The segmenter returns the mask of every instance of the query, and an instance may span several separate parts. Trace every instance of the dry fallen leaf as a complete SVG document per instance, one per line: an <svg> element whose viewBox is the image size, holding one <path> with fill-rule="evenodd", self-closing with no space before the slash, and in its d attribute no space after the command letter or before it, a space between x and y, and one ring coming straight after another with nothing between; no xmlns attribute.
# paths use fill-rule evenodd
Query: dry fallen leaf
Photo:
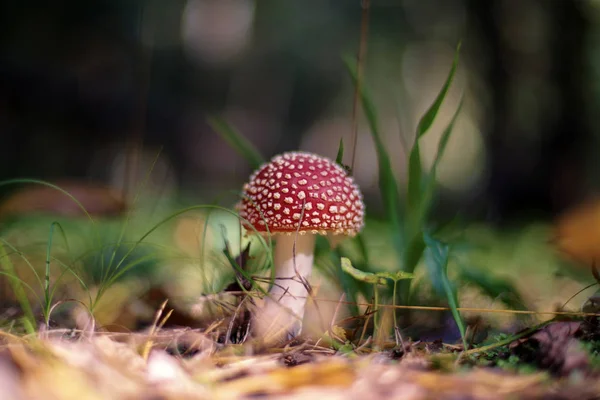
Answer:
<svg viewBox="0 0 600 400"><path fill-rule="evenodd" d="M219 392L224 394L235 393L247 395L283 394L303 386L321 386L348 387L353 383L355 376L355 372L350 363L343 360L338 359L327 362L312 364L305 364L292 368L279 368L261 376L250 376L224 384L219 387Z"/></svg>
<svg viewBox="0 0 600 400"><path fill-rule="evenodd" d="M224 347L208 347L194 357L186 358L171 355L164 350L169 341L190 332L161 330L154 338L155 346L146 362L137 349L146 339L142 334L94 334L90 339L68 340L51 331L43 339L30 337L25 340L6 340L0 355L0 398L10 400L61 400L65 399L102 400L162 399L169 400L225 400L258 397L268 399L400 399L413 400L466 398L475 400L512 398L527 399L549 398L569 400L600 397L600 383L592 376L581 376L578 381L557 378L551 379L544 373L520 375L494 369L477 367L467 370L433 371L427 363L418 365L408 359L415 357L425 359L428 354L414 351L397 363L383 353L354 357L315 355L313 346L305 345L266 355L233 355ZM578 326L566 322L532 335L528 341L550 335L558 343L572 337ZM305 352L305 363L291 367L285 362L289 354L297 356Z"/></svg>
<svg viewBox="0 0 600 400"><path fill-rule="evenodd" d="M592 265L595 260L600 261L600 199L588 201L568 211L559 217L555 225L555 235L553 241L558 250L570 258L588 267Z"/></svg>

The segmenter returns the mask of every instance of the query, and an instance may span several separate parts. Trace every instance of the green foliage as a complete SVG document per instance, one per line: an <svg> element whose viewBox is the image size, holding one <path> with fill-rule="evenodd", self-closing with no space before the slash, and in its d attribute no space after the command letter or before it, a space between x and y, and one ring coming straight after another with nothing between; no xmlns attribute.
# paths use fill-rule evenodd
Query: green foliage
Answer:
<svg viewBox="0 0 600 400"><path fill-rule="evenodd" d="M37 320L33 311L33 307L25 290L27 288L40 304L45 322L49 323L51 305L55 289L50 287L50 270L52 242L54 235L54 231L57 227L67 248L69 248L65 232L62 226L54 220L50 225L50 230L46 246L46 259L44 275L43 279L24 253L20 251L4 239L0 237L0 274L8 277L11 288L24 314L22 322L26 331L34 331L37 326ZM13 185L32 184L46 186L64 194L66 199L75 203L91 224L96 239L98 238L96 223L82 203L69 192L54 184L36 179L20 178L0 182L0 187ZM35 289L30 285L21 279L9 257L13 254L18 255L32 272L43 293L43 301L38 297ZM71 267L61 263L62 272L55 283L60 282L67 272L73 275L82 282ZM11 251L7 253L6 248L7 246ZM2 228L7 230L7 225Z"/></svg>
<svg viewBox="0 0 600 400"><path fill-rule="evenodd" d="M429 130L432 125L447 94L455 75L459 60L460 44L456 48L454 60L444 85L431 106L422 117L419 122L413 145L410 152L408 170L407 206L405 218L405 236L407 240L403 270L410 272L414 271L425 249L423 242L423 232L425 232L428 215L434 196L437 168L443 156L457 117L461 109L460 104L450 123L445 130L440 140L435 160L428 176L423 173L422 166L419 141Z"/></svg>
<svg viewBox="0 0 600 400"><path fill-rule="evenodd" d="M427 248L425 255L425 259L430 271L433 276L433 280L439 280L442 287L452 314L455 321L460 332L464 348L467 349L466 335L466 331L464 323L458 309L459 305L456 287L450 281L448 274L449 246L425 234L424 238Z"/></svg>
<svg viewBox="0 0 600 400"><path fill-rule="evenodd" d="M67 300L55 298L59 289L63 289L67 275L74 279L88 295L87 303L83 304L93 314L100 301L114 283L132 278L150 278L166 256L182 258L180 251L161 244L152 243L147 239L159 228L184 213L202 210L218 210L238 218L234 211L214 205L200 205L177 210L138 234L131 232L130 220L131 214L122 220L96 222L76 198L58 186L46 182L29 179L17 179L1 182L0 186L23 183L44 185L63 193L67 201L73 201L81 209L87 220L65 218L59 223L54 216L26 216L12 220L9 225L3 224L0 240L0 275L6 277L13 293L25 315L21 327L27 331L35 331L38 320L35 309L41 310L43 321L48 325L52 310ZM26 239L18 248L7 241L7 234L20 235ZM27 258L32 255L42 256L45 248L45 261L41 270ZM268 265L272 265L272 252L262 237L257 236L260 244L264 247ZM24 281L18 268L28 268L34 281ZM49 226L44 242L39 242L41 235L40 228ZM96 287L95 297L87 287L92 284Z"/></svg>
<svg viewBox="0 0 600 400"><path fill-rule="evenodd" d="M423 176L419 141L430 129L448 92L455 75L458 64L460 48L460 42L456 49L453 63L444 85L431 106L421 118L418 124L414 142L409 155L408 182L408 188L407 199L409 215L417 219L413 224L409 224L409 230L418 230L420 223L419 219L425 216L423 211L427 205L423 200L424 196L429 195L434 189L433 185L423 186L430 181L435 181L435 170L430 171L430 177L425 179ZM442 156L457 116L460 111L460 105L451 122L441 138L438 153L434 164L436 168Z"/></svg>
<svg viewBox="0 0 600 400"><path fill-rule="evenodd" d="M431 208L435 191L435 187L437 180L437 170L441 160L443 157L457 118L462 109L463 99L461 98L459 105L451 121L442 134L439 142L436 156L428 176L423 179L423 195L420 202L419 211L414 213L417 219L414 226L421 226L423 223Z"/></svg>
<svg viewBox="0 0 600 400"><path fill-rule="evenodd" d="M435 188L436 170L450 137L456 119L460 111L460 106L449 125L442 136L433 168L428 176L424 176L422 169L419 141L427 132L433 123L451 85L458 65L459 45L456 50L454 61L447 78L440 92L433 103L420 120L414 142L410 152L408 170L408 187L406 197L406 208L403 213L398 186L394 176L388 152L380 134L376 109L364 85L361 85L360 95L364 112L367 119L378 156L379 174L379 186L386 216L392 226L392 240L402 262L400 268L405 271L412 272L420 260L425 249L422 238L422 233L425 229L426 218L431 205ZM355 84L358 78L356 66L346 58L346 65ZM408 293L404 293L405 299L408 298ZM405 292L409 291L407 284Z"/></svg>
<svg viewBox="0 0 600 400"><path fill-rule="evenodd" d="M432 167L428 174L423 174L419 141L430 129L448 92L457 70L460 47L460 43L456 49L454 60L444 84L436 98L419 122L409 157L408 172L408 185L405 201L406 206L403 210L397 182L394 177L388 152L380 134L375 107L364 85L360 85L360 96L364 112L368 122L377 153L379 169L379 187L384 206L386 218L390 222L392 231L392 241L401 261L398 270L412 273L423 256L426 246L423 237L427 229L426 224L436 188L436 174L439 163L443 156L457 117L461 109L460 105L443 133L438 146L438 151ZM439 257L431 260L432 265L439 265L438 271L440 280L443 284L449 284L445 271L448 254L439 254L439 248L435 247L428 252ZM402 303L406 304L410 296L410 280L400 286ZM358 80L357 69L352 61L346 60L346 65L356 86ZM464 339L464 327L456 309L458 305L454 304L454 314ZM447 299L456 299L454 292L448 286ZM433 238L427 246L434 245ZM396 294L396 287L394 283L394 301ZM445 259L438 259L443 255Z"/></svg>
<svg viewBox="0 0 600 400"><path fill-rule="evenodd" d="M24 312L26 324L35 328L37 324L34 315L31 304L25 290L25 286L34 293L35 292L28 284L18 277L13 264L9 258L3 243L0 241L0 267L2 270L0 274L8 277L11 288L23 312Z"/></svg>
<svg viewBox="0 0 600 400"><path fill-rule="evenodd" d="M391 241L398 254L400 262L397 270L413 273L425 254L425 259L429 272L429 277L439 294L446 298L465 344L465 327L458 309L457 288L449 279L447 269L450 253L449 246L434 238L428 230L429 218L437 187L437 172L463 104L462 98L451 120L442 133L431 169L426 173L423 169L421 157L420 141L431 128L448 93L457 71L460 49L460 42L456 49L454 59L442 88L429 108L420 119L409 154L408 167L408 183L405 199L400 198L398 186L394 177L387 148L383 142L378 123L376 109L369 95L367 85L361 84L359 93L365 116L368 123L378 156L380 194L383 202L386 220L390 222L392 234ZM463 268L460 277L463 281L476 284L488 295L495 298L501 295L508 305L518 308L522 308L522 301L511 284L484 273L479 274L471 269ZM401 282L399 293L401 304L407 304L411 296L411 280ZM356 86L358 78L355 63L346 58L346 65ZM393 301L396 299L396 284L393 286ZM378 277L375 272L372 277Z"/></svg>

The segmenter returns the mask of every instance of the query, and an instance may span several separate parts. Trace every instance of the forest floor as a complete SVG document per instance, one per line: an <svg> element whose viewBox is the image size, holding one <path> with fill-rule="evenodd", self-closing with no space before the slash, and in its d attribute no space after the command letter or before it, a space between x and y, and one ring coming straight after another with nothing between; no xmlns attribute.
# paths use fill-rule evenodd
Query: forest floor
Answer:
<svg viewBox="0 0 600 400"><path fill-rule="evenodd" d="M330 399L555 399L600 399L599 369L594 365L594 347L598 329L596 318L579 321L553 321L531 330L519 338L465 351L459 346L422 342L384 345L381 351L370 348L333 348L322 341L298 340L282 348L272 348L259 352L250 344L223 344L215 339L217 330L169 329L151 329L145 333L103 333L67 330L49 330L33 336L14 336L3 333L0 354L0 385L3 399L234 399L242 398L299 399L320 397Z"/></svg>

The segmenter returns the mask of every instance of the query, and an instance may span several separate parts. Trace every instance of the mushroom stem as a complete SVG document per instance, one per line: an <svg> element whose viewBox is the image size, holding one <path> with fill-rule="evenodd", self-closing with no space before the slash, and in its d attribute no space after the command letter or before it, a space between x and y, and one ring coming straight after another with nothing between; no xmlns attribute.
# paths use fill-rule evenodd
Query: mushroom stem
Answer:
<svg viewBox="0 0 600 400"><path fill-rule="evenodd" d="M282 336L293 337L298 335L302 329L302 323L308 292L304 282L307 282L311 275L313 264L313 255L316 238L314 234L309 233L305 234L283 235L278 236L274 254L275 280L269 298L265 298L265 304L256 327L265 340L273 334L277 339Z"/></svg>

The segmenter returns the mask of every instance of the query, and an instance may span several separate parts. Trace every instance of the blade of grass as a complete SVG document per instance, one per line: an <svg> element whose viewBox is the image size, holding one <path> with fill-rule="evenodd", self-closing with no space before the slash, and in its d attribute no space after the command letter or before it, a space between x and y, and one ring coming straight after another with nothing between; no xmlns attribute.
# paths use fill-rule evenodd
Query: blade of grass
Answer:
<svg viewBox="0 0 600 400"><path fill-rule="evenodd" d="M418 222L422 196L423 184L422 168L419 141L425 133L429 130L433 123L445 98L453 80L457 69L461 44L459 43L456 49L453 62L445 82L433 103L419 121L413 145L409 155L408 178L407 200L409 217L414 214L408 226L409 236L415 235L419 229Z"/></svg>
<svg viewBox="0 0 600 400"><path fill-rule="evenodd" d="M268 296L268 292L259 285L252 277L249 273L242 268L231 254L228 245L223 249L223 253L229 262L236 272L240 274L245 279L252 284L252 289L262 293L263 295ZM244 287L244 285L240 285L241 289L247 294L250 293Z"/></svg>
<svg viewBox="0 0 600 400"><path fill-rule="evenodd" d="M128 227L131 221L135 205L136 205L142 192L147 185L158 161L162 150L159 150L156 155L142 182L137 189L128 211L125 219L122 224L116 246L113 247L111 256L107 265L104 264L105 257L102 255L101 260L102 266L101 264L102 274L101 285L103 285L104 280L110 277L112 266L121 243L124 239Z"/></svg>
<svg viewBox="0 0 600 400"><path fill-rule="evenodd" d="M148 261L155 260L158 258L158 253L149 253L134 259L126 264L122 265L119 269L115 271L108 277L107 282L107 286L109 287L115 284L115 282L119 280L122 276L128 272L133 268Z"/></svg>
<svg viewBox="0 0 600 400"><path fill-rule="evenodd" d="M432 182L423 176L419 140L431 127L444 100L454 78L458 64L461 44L459 43L456 49L453 62L445 82L433 103L419 121L413 145L410 151L408 168L407 203L405 230L406 250L403 254L403 270L412 274L422 257L425 246L422 234L427 212L432 201L435 184L435 175ZM411 281L400 282L400 304L406 304L410 296L410 289ZM445 150L458 111L454 117L452 122L446 130L440 142ZM435 162L439 162L443 153L439 151Z"/></svg>
<svg viewBox="0 0 600 400"><path fill-rule="evenodd" d="M438 144L438 148L437 153L428 176L425 179L425 183L423 189L423 195L419 211L419 219L417 223L418 226L422 225L430 210L433 199L437 177L437 171L444 154L458 116L462 110L463 98L461 98L457 109L452 119L442 134L442 135Z"/></svg>
<svg viewBox="0 0 600 400"><path fill-rule="evenodd" d="M184 208L172 213L155 224L142 235L138 240L133 242L133 244L121 259L114 270L118 270L124 262L143 241L160 227L180 215L195 210L216 209L235 216L242 221L251 226L248 221L243 219L235 212L229 209L220 206L212 205L197 205ZM263 237L258 233L254 227L252 227L252 231L257 237L262 247L264 248L268 255L269 266L273 265L273 255L271 250L271 246L268 245ZM105 290L101 290L105 286L99 288L94 303L90 308L93 312L101 297L105 292Z"/></svg>
<svg viewBox="0 0 600 400"><path fill-rule="evenodd" d="M209 125L235 150L248 162L253 169L258 169L265 161L253 144L223 119L219 117L209 116L208 121Z"/></svg>
<svg viewBox="0 0 600 400"><path fill-rule="evenodd" d="M35 277L37 282L41 287L43 284L41 278L35 268L31 263L23 252L18 250L11 244L3 238L0 238L0 243L9 248L11 251L10 253L3 251L0 255L0 259L6 258L10 255L15 254L17 255L24 261Z"/></svg>
<svg viewBox="0 0 600 400"><path fill-rule="evenodd" d="M335 162L339 165L343 167L344 147L343 138L340 138L340 140Z"/></svg>
<svg viewBox="0 0 600 400"><path fill-rule="evenodd" d="M450 282L447 271L449 256L449 246L435 239L426 233L424 233L424 241L427 246L425 253L425 259L431 270L438 275L433 278L440 282L446 296L450 310L460 332L465 351L467 349L466 330L462 318L458 309L459 305L457 293L455 286Z"/></svg>
<svg viewBox="0 0 600 400"><path fill-rule="evenodd" d="M44 302L43 307L45 315L44 317L47 319L51 305L50 276L51 250L54 236L54 232L55 228L58 228L67 249L68 254L70 254L69 244L64 230L61 224L57 221L53 221L50 226L50 231L48 237L46 249L45 271L44 284ZM45 321L48 323L48 320Z"/></svg>
<svg viewBox="0 0 600 400"><path fill-rule="evenodd" d="M59 283L67 273L70 273L79 283L88 295L89 304L93 303L90 290L85 282L78 273L71 268L60 260L52 256L51 260L63 268L62 272L58 276L55 281L55 283L49 294L49 298L52 299L54 298L54 295Z"/></svg>
<svg viewBox="0 0 600 400"><path fill-rule="evenodd" d="M20 178L3 181L0 181L0 186L30 183L49 187L60 192L66 196L81 209L85 216L89 221L91 223L93 235L93 239L98 246L101 244L100 236L96 222L91 215L80 201L70 193L58 186L48 182L35 179L25 178ZM67 251L70 253L64 232L62 232L63 238L65 239L65 243L67 247ZM31 267L33 271L39 279L37 273L33 267ZM4 248L1 254L5 254ZM35 326L35 321L33 321L33 325ZM25 308L23 312L26 312Z"/></svg>
<svg viewBox="0 0 600 400"><path fill-rule="evenodd" d="M10 260L6 255L6 251L4 246L0 241L0 266L5 273L9 278L10 285L17 300L18 301L27 321L35 328L37 326L34 314L28 297L25 292L23 285L23 281L17 276L14 266Z"/></svg>
<svg viewBox="0 0 600 400"><path fill-rule="evenodd" d="M537 331L547 325L553 322L553 320L548 320L510 336L491 344L484 345L467 350L462 353L463 356L477 355L479 353L483 353L492 350L496 348L505 346L521 338L528 336L533 333Z"/></svg>
<svg viewBox="0 0 600 400"><path fill-rule="evenodd" d="M43 307L45 316L46 324L48 324L48 313L50 306L50 258L55 225L58 223L53 222L50 226L50 230L47 243L46 254L45 267L44 290L44 302Z"/></svg>
<svg viewBox="0 0 600 400"><path fill-rule="evenodd" d="M398 185L395 179L389 156L380 134L377 115L375 107L365 87L364 83L360 88L360 97L365 115L367 119L372 137L374 141L378 159L379 187L383 203L386 216L392 226L392 232L394 245L399 254L403 253L405 246L405 239L403 233L403 228L401 223L400 200ZM350 58L344 58L345 64L355 85L359 84L356 66Z"/></svg>

